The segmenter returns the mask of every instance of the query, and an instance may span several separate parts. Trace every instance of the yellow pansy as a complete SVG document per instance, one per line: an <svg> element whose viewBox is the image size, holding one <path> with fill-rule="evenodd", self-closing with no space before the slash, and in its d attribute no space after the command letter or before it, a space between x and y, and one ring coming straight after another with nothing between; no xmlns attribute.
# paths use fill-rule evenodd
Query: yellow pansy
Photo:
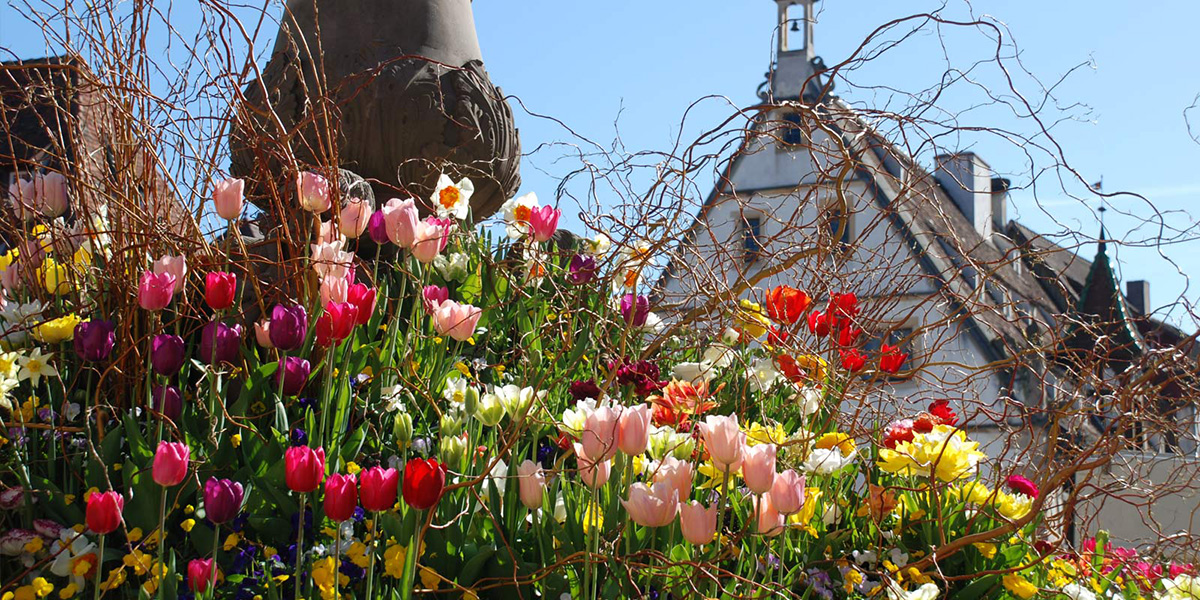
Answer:
<svg viewBox="0 0 1200 600"><path fill-rule="evenodd" d="M123 564L128 567L134 569L135 573L140 576L146 574L154 562L153 558L138 549L134 549L133 551L123 557Z"/></svg>
<svg viewBox="0 0 1200 600"><path fill-rule="evenodd" d="M186 532L190 532L195 525L195 520L190 518L183 521L180 525L182 529Z"/></svg>
<svg viewBox="0 0 1200 600"><path fill-rule="evenodd" d="M353 475L357 474L361 471L361 467L356 463L351 461L346 464L347 473Z"/></svg>
<svg viewBox="0 0 1200 600"><path fill-rule="evenodd" d="M645 470L647 461L644 455L640 454L633 457L631 462L633 475L641 475Z"/></svg>
<svg viewBox="0 0 1200 600"><path fill-rule="evenodd" d="M844 433L836 432L829 432L821 436L814 445L816 449L831 449L835 447L845 456L850 456L856 449L856 444L850 436Z"/></svg>
<svg viewBox="0 0 1200 600"><path fill-rule="evenodd" d="M33 333L34 338L41 342L54 344L72 340L76 326L83 320L75 314L70 314L59 318L44 322L34 328Z"/></svg>
<svg viewBox="0 0 1200 600"><path fill-rule="evenodd" d="M227 536L224 542L222 547L224 551L230 551L237 547L241 540L240 535L236 533L232 533Z"/></svg>
<svg viewBox="0 0 1200 600"><path fill-rule="evenodd" d="M24 551L29 554L35 554L43 549L44 541L42 537L35 537L23 546Z"/></svg>
<svg viewBox="0 0 1200 600"><path fill-rule="evenodd" d="M42 598L53 592L54 586L48 582L44 577L37 577L32 582L31 587L38 598Z"/></svg>
<svg viewBox="0 0 1200 600"><path fill-rule="evenodd" d="M431 568L426 566L421 566L419 570L419 576L424 587L424 588L436 590L441 583L442 577Z"/></svg>
<svg viewBox="0 0 1200 600"><path fill-rule="evenodd" d="M59 591L59 597L64 600L70 599L78 594L79 589L74 583L70 583Z"/></svg>
<svg viewBox="0 0 1200 600"><path fill-rule="evenodd" d="M346 552L346 557L357 566L361 568L367 568L369 561L368 557L366 555L366 545L358 541L352 543L350 547Z"/></svg>
<svg viewBox="0 0 1200 600"><path fill-rule="evenodd" d="M385 573L392 578L399 579L403 577L403 572L406 555L406 548L397 544L388 547L385 552L384 559Z"/></svg>
<svg viewBox="0 0 1200 600"><path fill-rule="evenodd" d="M235 434L231 436L230 441L233 447L236 448L240 447L242 439L240 434Z"/></svg>

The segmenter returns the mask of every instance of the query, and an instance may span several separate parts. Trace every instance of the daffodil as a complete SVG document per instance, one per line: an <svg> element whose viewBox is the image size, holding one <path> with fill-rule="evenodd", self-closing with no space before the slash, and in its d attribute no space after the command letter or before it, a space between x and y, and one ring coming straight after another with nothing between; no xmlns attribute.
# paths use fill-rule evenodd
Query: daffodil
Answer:
<svg viewBox="0 0 1200 600"><path fill-rule="evenodd" d="M19 361L21 368L17 379L21 381L30 380L32 385L36 388L42 377L53 377L58 375L58 372L51 366L50 361L55 354L51 353L43 355L40 348L34 348L29 354L20 357Z"/></svg>
<svg viewBox="0 0 1200 600"><path fill-rule="evenodd" d="M1006 574L1002 579L1002 583L1005 588L1017 597L1027 600L1037 594L1038 588L1022 576L1015 573Z"/></svg>
<svg viewBox="0 0 1200 600"><path fill-rule="evenodd" d="M756 422L750 424L746 431L747 437L746 439L747 445L752 446L769 443L774 444L783 444L789 437L781 425L777 424L766 426Z"/></svg>
<svg viewBox="0 0 1200 600"><path fill-rule="evenodd" d="M436 209L437 215L444 218L450 216L460 220L465 219L470 208L469 200L474 191L473 183L468 178L462 178L456 184L446 173L440 175L431 200Z"/></svg>
<svg viewBox="0 0 1200 600"><path fill-rule="evenodd" d="M916 433L912 441L898 443L895 449L881 448L879 467L886 472L905 475L930 477L935 475L940 481L951 482L975 473L979 461L985 457L984 453L978 450L979 443L968 439L965 432L946 425L938 425L928 433Z"/></svg>
<svg viewBox="0 0 1200 600"><path fill-rule="evenodd" d="M33 334L34 338L44 343L55 344L72 340L76 326L80 324L83 320L77 315L73 313L43 323L39 325L34 329Z"/></svg>
<svg viewBox="0 0 1200 600"><path fill-rule="evenodd" d="M71 292L73 288L69 270L66 265L60 264L51 257L47 257L39 268L39 274L47 293L55 295L61 295Z"/></svg>

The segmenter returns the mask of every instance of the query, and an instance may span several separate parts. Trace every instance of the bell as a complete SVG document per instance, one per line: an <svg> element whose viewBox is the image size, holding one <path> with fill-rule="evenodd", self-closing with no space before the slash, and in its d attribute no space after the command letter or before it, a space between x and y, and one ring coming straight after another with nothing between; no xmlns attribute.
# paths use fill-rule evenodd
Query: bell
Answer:
<svg viewBox="0 0 1200 600"><path fill-rule="evenodd" d="M369 182L375 199L415 196L427 203L441 173L446 172L455 181L468 176L476 186L470 202L476 221L492 214L519 189L519 141L511 108L485 71L475 29L470 0L289 0L271 58L260 79L245 88L245 105L237 114L231 145L233 174L249 179L251 185L282 176L294 176L291 163L302 169L335 163ZM285 197L291 189L288 181L277 182Z"/></svg>

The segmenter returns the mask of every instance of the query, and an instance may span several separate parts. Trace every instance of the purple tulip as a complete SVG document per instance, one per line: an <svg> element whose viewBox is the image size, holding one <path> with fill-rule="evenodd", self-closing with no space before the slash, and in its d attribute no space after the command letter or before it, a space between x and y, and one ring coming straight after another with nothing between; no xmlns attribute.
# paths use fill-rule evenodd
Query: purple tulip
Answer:
<svg viewBox="0 0 1200 600"><path fill-rule="evenodd" d="M108 320L93 320L79 323L74 329L74 347L77 354L83 360L96 362L104 360L111 354L115 344L115 326L113 322Z"/></svg>
<svg viewBox="0 0 1200 600"><path fill-rule="evenodd" d="M295 356L288 356L285 363L277 370L276 381L278 387L281 375L283 379L282 391L285 396L293 396L297 394L302 390L310 375L311 371L311 367L309 361Z"/></svg>
<svg viewBox="0 0 1200 600"><path fill-rule="evenodd" d="M207 520L219 525L234 519L240 511L244 495L244 489L242 484L226 479L211 478L206 481L204 490L205 512Z"/></svg>
<svg viewBox="0 0 1200 600"><path fill-rule="evenodd" d="M387 233L386 220L383 211L376 211L371 216L368 222L368 230L370 238L377 244L381 245L390 241Z"/></svg>
<svg viewBox="0 0 1200 600"><path fill-rule="evenodd" d="M585 284L593 280L598 269L595 260L592 256L584 255L574 255L569 263L568 280L572 283L578 285Z"/></svg>
<svg viewBox="0 0 1200 600"><path fill-rule="evenodd" d="M307 332L308 324L308 316L303 306L286 307L282 305L276 305L273 309L270 322L269 335L272 343L278 350L289 351L298 348L303 342Z"/></svg>
<svg viewBox="0 0 1200 600"><path fill-rule="evenodd" d="M218 321L213 321L206 325L202 332L198 358L203 361L215 364L224 362L231 363L235 361L239 355L240 346L243 329L241 324L230 326Z"/></svg>
<svg viewBox="0 0 1200 600"><path fill-rule="evenodd" d="M649 312L649 301L647 297L641 295L625 294L620 301L620 311L625 321L629 324L635 327L641 327L645 325Z"/></svg>
<svg viewBox="0 0 1200 600"><path fill-rule="evenodd" d="M157 334L152 341L151 362L155 372L161 375L169 377L175 375L182 367L185 357L185 344L183 339L179 336L167 334Z"/></svg>
<svg viewBox="0 0 1200 600"><path fill-rule="evenodd" d="M182 398L180 390L176 387L171 385L165 386L155 386L152 392L154 410L161 414L165 418L173 422L178 422L181 417L182 411Z"/></svg>

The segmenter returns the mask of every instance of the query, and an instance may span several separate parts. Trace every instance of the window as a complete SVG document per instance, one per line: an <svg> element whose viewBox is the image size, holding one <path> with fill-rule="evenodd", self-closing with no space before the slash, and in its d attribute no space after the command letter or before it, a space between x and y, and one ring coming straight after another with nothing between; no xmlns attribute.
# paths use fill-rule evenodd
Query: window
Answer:
<svg viewBox="0 0 1200 600"><path fill-rule="evenodd" d="M791 146L797 146L805 143L804 132L801 125L801 119L800 115L793 113L783 115L783 119L786 123L783 133L781 137L784 144Z"/></svg>
<svg viewBox="0 0 1200 600"><path fill-rule="evenodd" d="M881 344L885 343L891 346L898 346L903 342L902 351L912 354L913 344L909 338L913 335L914 329L911 327L899 327L883 333L881 336L872 336L865 345L864 349L868 352L877 352L881 350Z"/></svg>
<svg viewBox="0 0 1200 600"><path fill-rule="evenodd" d="M762 253L763 248L762 241L762 218L758 216L746 216L743 220L743 256L745 264L750 264L756 261Z"/></svg>

